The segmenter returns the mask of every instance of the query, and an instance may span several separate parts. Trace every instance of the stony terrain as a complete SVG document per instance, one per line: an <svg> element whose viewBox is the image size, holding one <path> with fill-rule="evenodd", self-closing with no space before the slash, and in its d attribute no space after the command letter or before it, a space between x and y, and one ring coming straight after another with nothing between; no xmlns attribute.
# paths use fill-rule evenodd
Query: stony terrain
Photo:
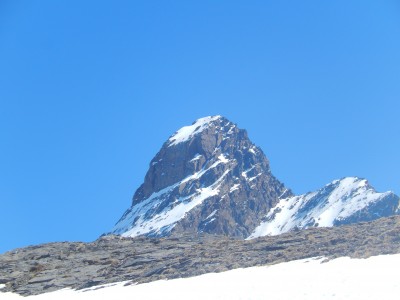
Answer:
<svg viewBox="0 0 400 300"><path fill-rule="evenodd" d="M211 235L186 235L164 238L150 238L146 237L126 238L115 236L105 236L91 243L74 242L52 243L13 250L0 256L0 284L7 286L1 291L13 291L23 295L39 294L67 287L80 289L107 283L128 280L132 283L140 283L163 279L192 276L212 272L219 272L236 268L273 264L303 258L321 256L332 258L343 256L363 258L375 255L400 253L400 216L394 216L367 223L361 223L329 228L314 228L246 241Z"/></svg>

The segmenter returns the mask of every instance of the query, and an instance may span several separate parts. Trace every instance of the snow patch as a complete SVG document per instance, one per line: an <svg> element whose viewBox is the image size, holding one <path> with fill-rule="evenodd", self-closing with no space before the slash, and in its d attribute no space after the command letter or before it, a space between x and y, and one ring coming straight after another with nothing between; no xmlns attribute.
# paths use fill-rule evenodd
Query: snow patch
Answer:
<svg viewBox="0 0 400 300"><path fill-rule="evenodd" d="M217 212L217 210L215 210L211 213L210 214L210 215L206 217L206 219L204 220L206 220L213 217Z"/></svg>
<svg viewBox="0 0 400 300"><path fill-rule="evenodd" d="M140 214L140 218L132 228L125 232L121 235L127 237L132 237L150 232L154 232L158 234L164 232L168 232L174 227L175 223L184 217L187 212L188 212L196 206L202 203L205 199L209 198L218 194L219 190L213 186L205 188L202 188L198 190L197 194L188 196L189 197L179 198L177 201L179 204L169 210L165 210L162 212L153 216L149 219L145 219L144 216L146 211L142 214Z"/></svg>
<svg viewBox="0 0 400 300"><path fill-rule="evenodd" d="M195 158L193 158L189 161L191 162L195 161L201 158L202 156L202 155L197 153L194 157Z"/></svg>
<svg viewBox="0 0 400 300"><path fill-rule="evenodd" d="M206 220L206 222L202 225L204 226L209 225L207 224L211 223L216 220L216 218L212 218L208 220Z"/></svg>
<svg viewBox="0 0 400 300"><path fill-rule="evenodd" d="M213 121L217 120L222 117L218 115L219 116L212 116L201 118L195 121L192 125L183 127L176 132L173 136L168 139L169 143L168 147L173 146L186 141L193 137L195 135L201 132L206 128L208 127L209 123Z"/></svg>
<svg viewBox="0 0 400 300"><path fill-rule="evenodd" d="M185 183L189 181L201 178L205 173L212 169L216 167L220 164L229 162L229 160L225 159L225 156L221 154L218 158L218 160L212 164L209 168L206 169L202 169L202 170L191 175L181 181L181 183Z"/></svg>
<svg viewBox="0 0 400 300"><path fill-rule="evenodd" d="M230 161L222 154L218 156L219 161L221 161L223 163L227 163Z"/></svg>
<svg viewBox="0 0 400 300"><path fill-rule="evenodd" d="M234 184L236 185L232 186L229 192L229 193L233 193L232 192L239 189L240 184Z"/></svg>

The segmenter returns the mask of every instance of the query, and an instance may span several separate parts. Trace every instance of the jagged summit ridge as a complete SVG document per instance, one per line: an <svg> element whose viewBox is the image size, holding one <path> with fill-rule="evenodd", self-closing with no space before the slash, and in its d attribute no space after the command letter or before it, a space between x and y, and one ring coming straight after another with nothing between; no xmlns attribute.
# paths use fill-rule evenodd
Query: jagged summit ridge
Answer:
<svg viewBox="0 0 400 300"><path fill-rule="evenodd" d="M379 193L370 185L366 179L355 177L347 177L339 180L335 180L325 186L316 192L311 192L303 195L295 196L280 200L278 204L264 217L260 225L257 227L249 238L253 238L268 235L276 235L296 229L303 229L311 227L330 227L345 224L357 223L363 221L369 221L388 216L399 214L400 210L400 199L392 192Z"/></svg>
<svg viewBox="0 0 400 300"><path fill-rule="evenodd" d="M240 129L226 118L219 116L200 118L189 126L183 127L170 137L152 160L144 181L133 197L132 206L125 213L113 229L113 233L129 236L143 235L158 236L168 235L172 232L202 232L222 234L244 238L250 234L258 224L262 216L277 203L279 197L285 194L291 195L290 191L274 178L269 169L269 163L263 152L250 141L245 130Z"/></svg>

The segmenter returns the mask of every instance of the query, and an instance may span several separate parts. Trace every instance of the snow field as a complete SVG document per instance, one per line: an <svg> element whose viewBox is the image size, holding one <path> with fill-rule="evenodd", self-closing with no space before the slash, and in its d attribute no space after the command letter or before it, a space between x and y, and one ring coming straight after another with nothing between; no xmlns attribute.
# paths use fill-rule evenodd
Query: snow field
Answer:
<svg viewBox="0 0 400 300"><path fill-rule="evenodd" d="M124 286L125 282L107 285L101 288L97 287L82 291L75 291L67 289L54 292L25 298L15 294L9 293L0 294L0 300L54 300L74 299L79 300L90 300L161 299L166 300L171 299L248 299L301 300L342 299L350 300L383 299L388 300L399 299L400 291L400 281L397 276L400 265L400 254L376 256L366 259L351 259L346 257L324 262L323 258L299 260L270 266L246 268L233 270L221 273L212 273L190 278L158 281L144 284Z"/></svg>

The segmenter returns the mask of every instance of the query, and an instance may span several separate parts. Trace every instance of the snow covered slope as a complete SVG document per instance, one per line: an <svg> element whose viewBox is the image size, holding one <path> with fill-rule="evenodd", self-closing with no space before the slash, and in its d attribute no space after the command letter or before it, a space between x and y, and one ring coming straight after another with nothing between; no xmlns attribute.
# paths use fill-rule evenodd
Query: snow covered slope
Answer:
<svg viewBox="0 0 400 300"><path fill-rule="evenodd" d="M83 300L101 299L105 300L148 299L178 300L183 299L262 299L299 300L342 299L350 300L381 299L389 300L398 298L400 294L400 283L396 275L400 267L400 254L395 255L377 256L366 259L339 258L322 264L323 258L309 259L278 264L277 265L233 270L221 273L212 273L190 278L159 281L143 284L125 286L125 282L95 287L89 289L77 291L66 289L40 295L24 297L10 293L0 293L0 299L5 300L63 300L70 299Z"/></svg>
<svg viewBox="0 0 400 300"><path fill-rule="evenodd" d="M374 220L378 218L393 215L399 213L399 197L390 192L382 193L378 193L370 186L366 180L355 177L348 177L340 180L336 180L317 191L303 195L281 199L277 205L267 214L261 223L248 238L254 238L267 235L276 235L296 229L301 229L311 227L326 227Z"/></svg>
<svg viewBox="0 0 400 300"><path fill-rule="evenodd" d="M210 166L183 179L174 184L154 193L144 201L140 202L132 207L130 211L118 222L114 229L115 232L122 232L122 235L131 237L144 234L162 235L169 232L175 226L176 222L185 217L186 213L195 207L201 204L206 199L218 195L222 181L229 171L228 169L213 183L206 187L200 187L193 193L180 197L176 197L173 202L170 201L173 192L200 178L221 164L226 164L230 162L221 154ZM156 210L161 206L162 210Z"/></svg>

